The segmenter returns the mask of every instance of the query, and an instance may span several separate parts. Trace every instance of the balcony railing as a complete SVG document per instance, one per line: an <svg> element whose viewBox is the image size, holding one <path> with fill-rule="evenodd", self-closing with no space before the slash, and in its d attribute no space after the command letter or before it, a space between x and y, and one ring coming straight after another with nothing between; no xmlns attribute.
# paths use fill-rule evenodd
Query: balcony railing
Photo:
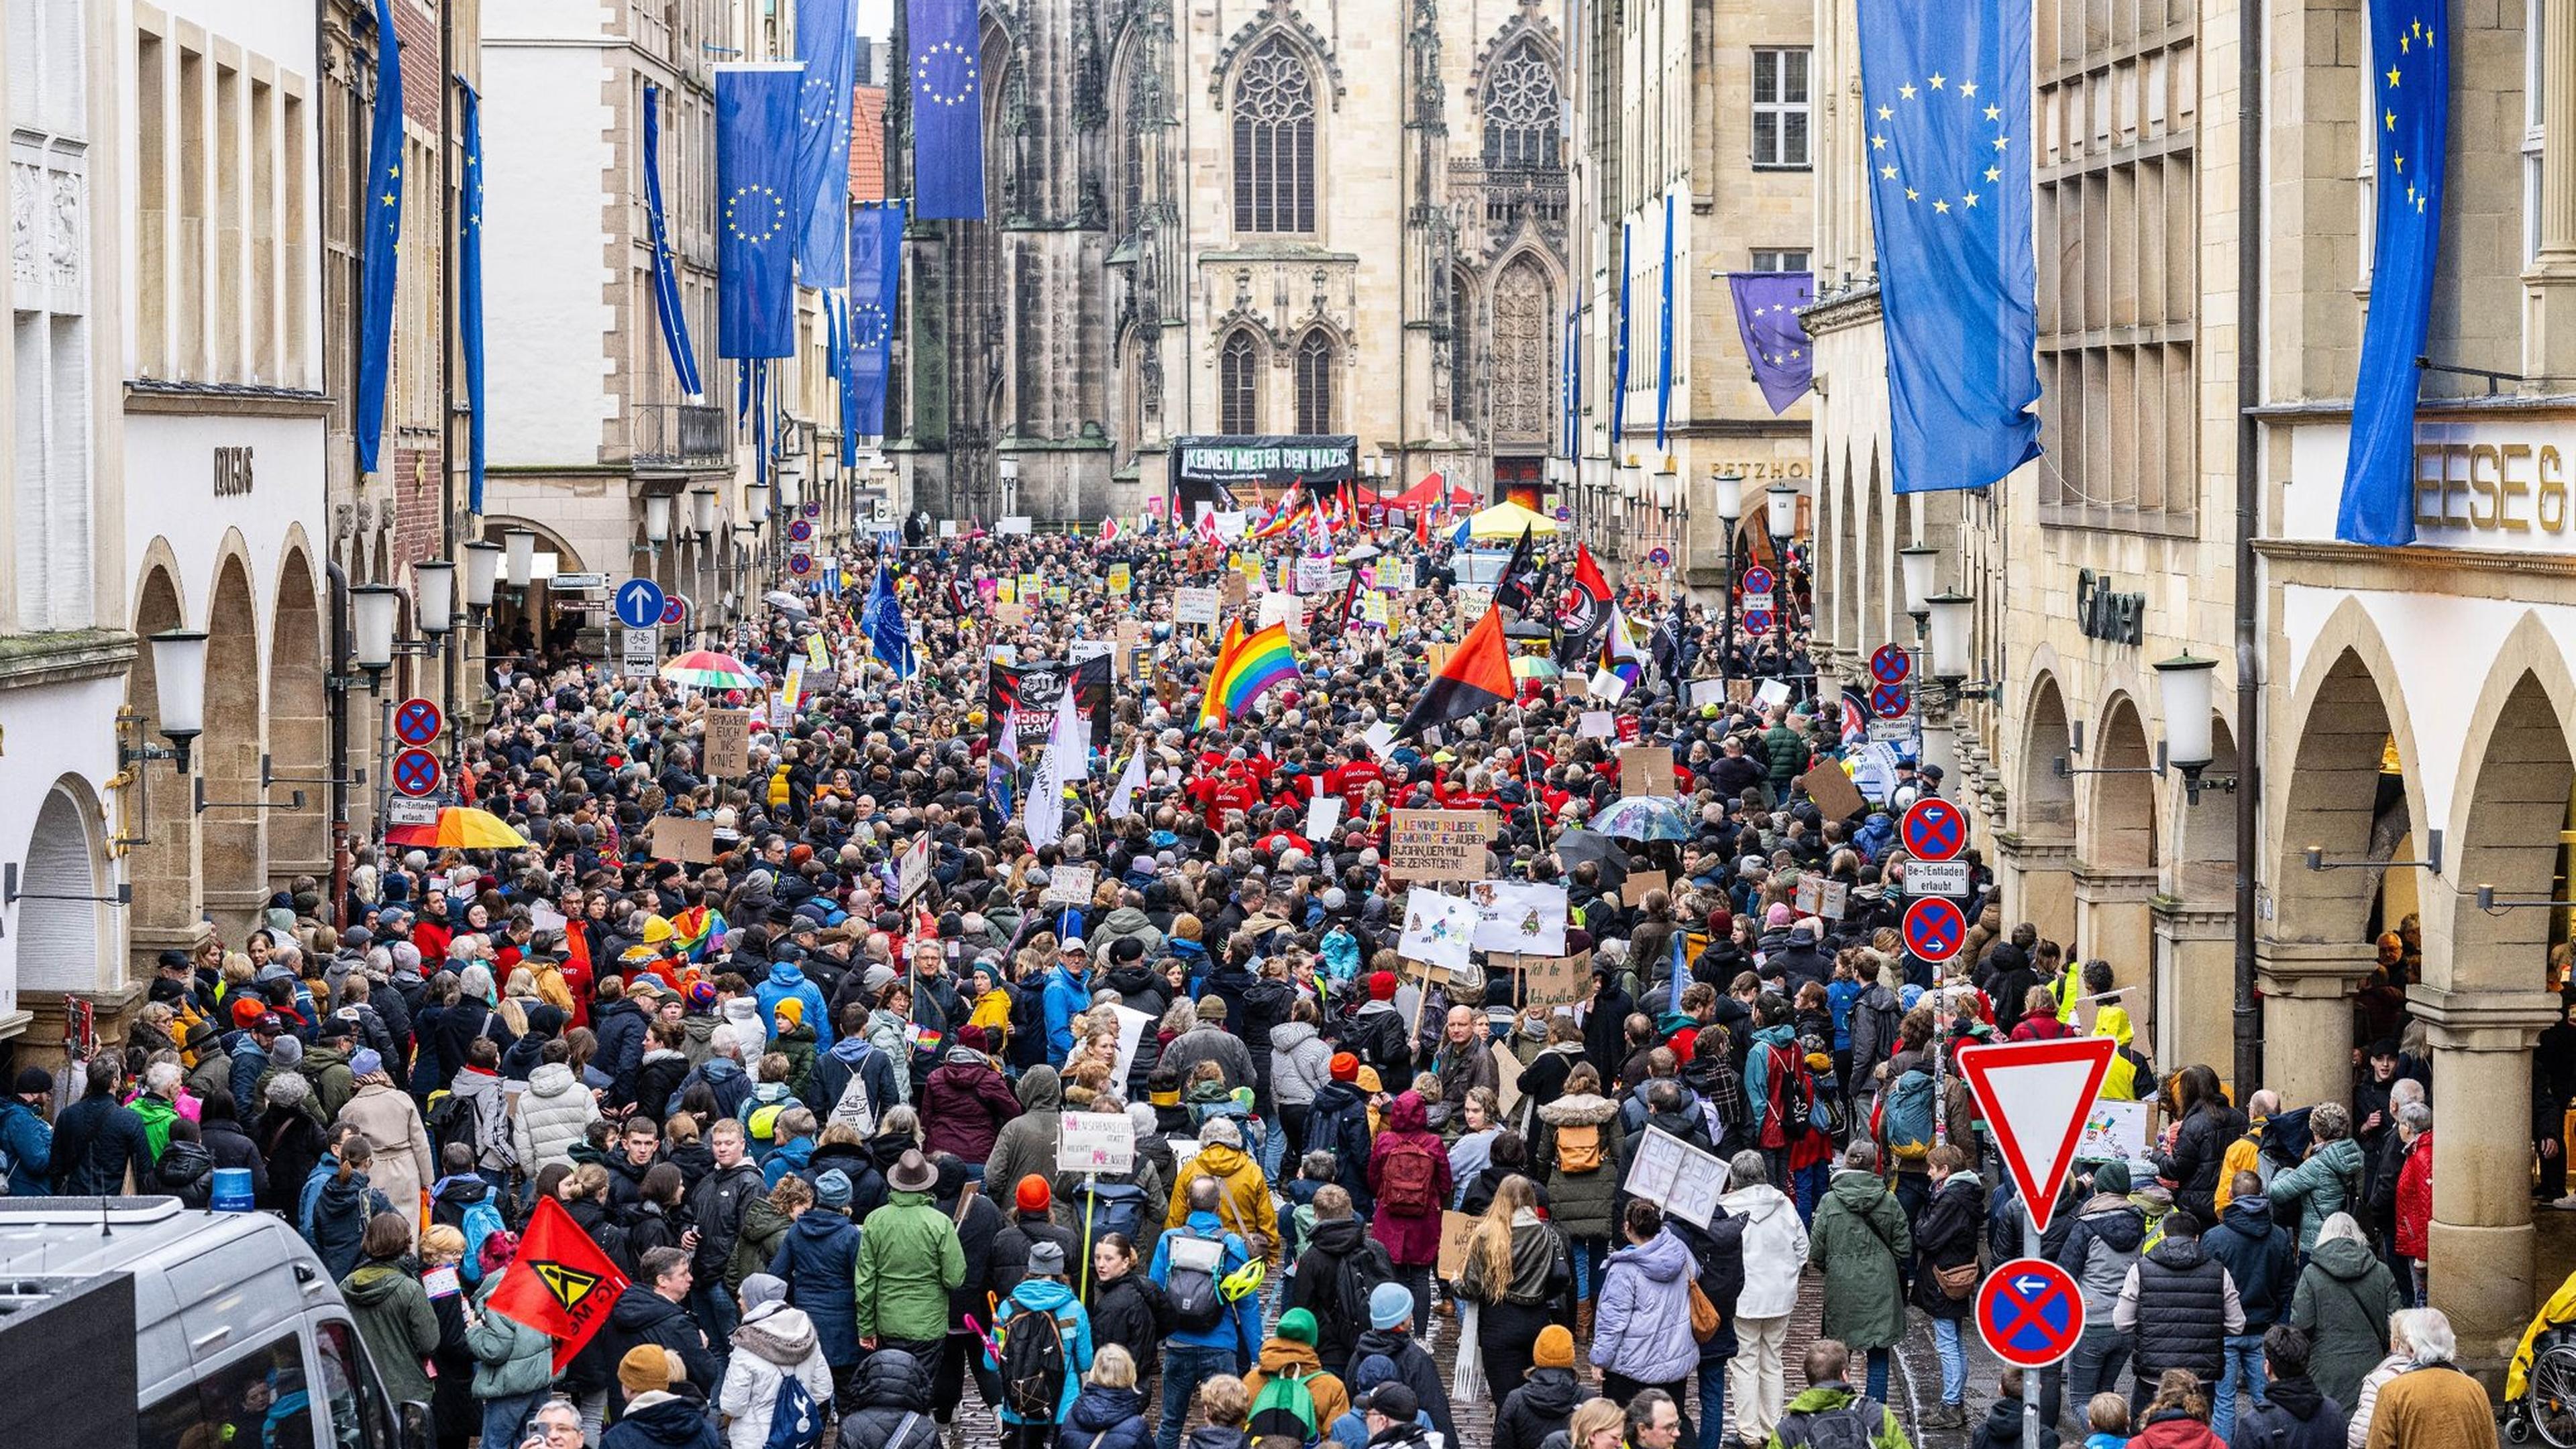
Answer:
<svg viewBox="0 0 2576 1449"><path fill-rule="evenodd" d="M730 465L732 434L724 409L712 404L642 404L635 407L628 462L638 468L683 469L720 469Z"/></svg>

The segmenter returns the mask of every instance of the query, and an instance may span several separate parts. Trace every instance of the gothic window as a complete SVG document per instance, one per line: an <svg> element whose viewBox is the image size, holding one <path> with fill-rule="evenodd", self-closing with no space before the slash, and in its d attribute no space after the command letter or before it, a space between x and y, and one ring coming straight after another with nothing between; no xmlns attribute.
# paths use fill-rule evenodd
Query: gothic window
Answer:
<svg viewBox="0 0 2576 1449"><path fill-rule="evenodd" d="M1232 154L1234 177L1234 228L1244 232L1310 232L1314 230L1315 156L1315 110L1312 72L1298 50L1284 39L1274 38L1247 57L1235 86Z"/></svg>
<svg viewBox="0 0 2576 1449"><path fill-rule="evenodd" d="M1295 359L1296 431L1302 434L1323 434L1332 432L1334 347L1330 338L1320 330L1309 332L1299 345Z"/></svg>
<svg viewBox="0 0 2576 1449"><path fill-rule="evenodd" d="M1523 39L1494 66L1486 86L1484 156L1488 169L1523 169L1555 167L1558 163L1560 99L1555 73L1534 41Z"/></svg>
<svg viewBox="0 0 2576 1449"><path fill-rule="evenodd" d="M1250 331L1239 329L1228 336L1221 351L1219 387L1220 431L1229 434L1251 434L1259 431L1258 384L1258 349Z"/></svg>
<svg viewBox="0 0 2576 1449"><path fill-rule="evenodd" d="M1496 284L1493 296L1493 431L1498 439L1543 440L1548 437L1550 358L1552 332L1547 284L1535 266L1525 258L1510 265Z"/></svg>
<svg viewBox="0 0 2576 1449"><path fill-rule="evenodd" d="M1449 412L1462 435L1471 429L1475 419L1474 394L1475 321L1471 279L1463 268L1451 272L1445 300L1449 332Z"/></svg>

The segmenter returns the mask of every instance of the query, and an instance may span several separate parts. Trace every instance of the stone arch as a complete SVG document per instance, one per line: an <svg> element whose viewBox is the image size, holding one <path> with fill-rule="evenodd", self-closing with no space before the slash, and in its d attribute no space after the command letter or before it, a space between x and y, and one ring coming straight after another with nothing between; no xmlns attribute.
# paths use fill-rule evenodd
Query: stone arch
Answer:
<svg viewBox="0 0 2576 1449"><path fill-rule="evenodd" d="M2071 780L2056 773L2056 762L2069 757L2069 716L2056 675L2044 666L2035 670L2023 714L2024 722L2017 785L2009 798L2015 831L2023 837L2050 843L2071 843L2075 827L2075 803Z"/></svg>
<svg viewBox="0 0 2576 1449"><path fill-rule="evenodd" d="M1566 100L1562 59L1552 33L1540 29L1525 16L1516 16L1502 28L1472 68L1468 88L1478 127L1477 151L1488 171L1526 171L1556 168L1560 164L1558 119Z"/></svg>
<svg viewBox="0 0 2576 1449"><path fill-rule="evenodd" d="M2290 704L2295 754L2278 777L2286 782L2274 837L2279 843L2272 874L2276 896L2274 939L2340 945L2364 942L2386 873L2376 869L2308 871L2303 853L2314 846L2336 861L2395 858L2399 840L2412 834L2420 847L2426 818L2403 696L2391 683L2401 677L2361 599L2348 596L2321 628ZM2401 772L2393 800L2384 800L2383 765L2393 742Z"/></svg>
<svg viewBox="0 0 2576 1449"><path fill-rule="evenodd" d="M55 782L45 796L24 851L19 887L29 898L20 902L15 919L17 974L14 988L0 978L0 991L37 990L89 993L109 984L101 943L114 939L113 921L104 914L112 908L93 898L108 896L99 803L82 777L68 773ZM0 1011L16 1010L17 1002L12 995L0 998Z"/></svg>
<svg viewBox="0 0 2576 1449"><path fill-rule="evenodd" d="M1332 108L1337 110L1346 93L1345 79L1329 39L1293 10L1275 10L1259 15L1240 28L1221 48L1210 71L1209 96L1213 108L1223 112L1231 102L1230 76L1237 61L1276 38L1303 51L1312 66L1322 71Z"/></svg>
<svg viewBox="0 0 2576 1449"><path fill-rule="evenodd" d="M2531 991L2544 986L2552 911L2538 908L2480 912L2470 891L2492 884L2500 898L2545 899L2554 896L2560 845L2576 775L2564 722L2576 714L2576 682L2538 615L2527 612L2502 645L2463 742L2462 765L2446 848L2459 862L2449 874L2459 893L2435 892L2426 900L2424 982L2438 991ZM2449 930L2437 931L2438 903L2450 899Z"/></svg>
<svg viewBox="0 0 2576 1449"><path fill-rule="evenodd" d="M265 745L266 694L262 686L261 634L250 563L242 551L230 548L219 558L205 626L209 636L204 704L206 731L199 743L198 771L208 800L230 803L200 813L202 906L230 940L242 937L266 899L264 811L238 807L261 799L260 757Z"/></svg>
<svg viewBox="0 0 2576 1449"><path fill-rule="evenodd" d="M304 792L306 808L273 812L270 822L271 867L280 875L327 874L331 861L329 787L312 783L330 777L329 710L325 680L327 663L319 600L319 584L301 538L291 542L280 564L271 634L267 744L275 774L307 782L278 788L281 799L297 788Z"/></svg>
<svg viewBox="0 0 2576 1449"><path fill-rule="evenodd" d="M119 806L120 836L128 842L125 874L135 888L130 920L133 950L140 960L162 948L184 944L193 922L193 823L189 799L190 780L161 761L148 761L126 766ZM187 618L178 569L164 540L156 538L148 550L133 615L134 631L143 641L127 674L125 709L135 717L128 743L161 745L154 655L147 641L152 634L186 626Z"/></svg>
<svg viewBox="0 0 2576 1449"><path fill-rule="evenodd" d="M1861 625L1861 595L1865 573L1860 550L1858 510L1859 504L1850 450L1846 442L1833 495L1835 502L1835 549L1834 586L1837 594L1833 611L1836 642L1845 650L1859 656L1874 647L1863 640ZM1825 461L1830 476L1833 465L1830 456Z"/></svg>
<svg viewBox="0 0 2576 1449"><path fill-rule="evenodd" d="M2154 776L2134 772L2151 768L2154 758L2145 715L2136 698L2124 689L2115 691L2105 700L2097 733L2082 764L2103 773L2082 776L2079 840L2081 859L2094 870L2153 871L2160 859Z"/></svg>

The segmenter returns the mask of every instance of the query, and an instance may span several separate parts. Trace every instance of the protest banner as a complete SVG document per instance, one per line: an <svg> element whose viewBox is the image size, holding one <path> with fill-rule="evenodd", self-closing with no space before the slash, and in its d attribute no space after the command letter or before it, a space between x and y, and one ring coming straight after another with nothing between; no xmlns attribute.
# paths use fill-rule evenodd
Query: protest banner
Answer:
<svg viewBox="0 0 2576 1449"><path fill-rule="evenodd" d="M1173 617L1176 625L1214 627L1218 624L1221 601L1219 590L1214 588L1183 588L1175 590Z"/></svg>
<svg viewBox="0 0 2576 1449"><path fill-rule="evenodd" d="M1339 822L1345 803L1341 796L1319 791L1310 803L1302 833L1309 842L1322 842L1329 836Z"/></svg>
<svg viewBox="0 0 2576 1449"><path fill-rule="evenodd" d="M1592 954L1589 950L1569 956L1556 955L1542 956L1499 954L1489 958L1495 968L1520 972L1524 1003L1534 1006L1549 1006L1581 1002L1591 997Z"/></svg>
<svg viewBox="0 0 2576 1449"><path fill-rule="evenodd" d="M1649 1127L1638 1146L1623 1188L1629 1195L1656 1203L1667 1213L1706 1230L1727 1182L1727 1168L1720 1159L1658 1128Z"/></svg>
<svg viewBox="0 0 2576 1449"><path fill-rule="evenodd" d="M2149 1111L2148 1105L2140 1102L2097 1100L2084 1119L2073 1156L2078 1161L2135 1160L2145 1157Z"/></svg>
<svg viewBox="0 0 2576 1449"><path fill-rule="evenodd" d="M751 714L747 709L710 709L706 715L704 742L704 766L709 777L724 778L742 775L750 769L749 743Z"/></svg>
<svg viewBox="0 0 2576 1449"><path fill-rule="evenodd" d="M1049 883L1041 897L1041 904L1081 907L1090 905L1096 878L1096 867L1059 864L1049 874Z"/></svg>
<svg viewBox="0 0 2576 1449"><path fill-rule="evenodd" d="M1564 952L1568 908L1567 889L1561 885L1486 879L1471 884L1468 896L1477 911L1472 943L1476 949L1536 956L1555 956Z"/></svg>
<svg viewBox="0 0 2576 1449"><path fill-rule="evenodd" d="M1617 733L1614 713L1606 710L1596 711L1589 710L1580 713L1578 725L1578 738L1615 739Z"/></svg>
<svg viewBox="0 0 2576 1449"><path fill-rule="evenodd" d="M1867 803L1837 762L1828 760L1807 772L1799 780L1826 820L1836 822L1865 810Z"/></svg>
<svg viewBox="0 0 2576 1449"><path fill-rule="evenodd" d="M1433 891L1416 889L1406 893L1405 922L1398 949L1400 957L1451 972L1461 972L1469 965L1476 917L1473 903L1465 897L1453 897Z"/></svg>
<svg viewBox="0 0 2576 1449"><path fill-rule="evenodd" d="M1410 881L1440 881L1473 883L1487 876L1487 844L1497 833L1498 816L1492 811L1450 811L1434 809L1399 809L1392 812L1387 868L1390 875Z"/></svg>
<svg viewBox="0 0 2576 1449"><path fill-rule="evenodd" d="M660 816L653 819L650 826L651 851L654 858L674 860L689 864L711 863L717 855L713 840L714 826L713 820L676 816Z"/></svg>
<svg viewBox="0 0 2576 1449"><path fill-rule="evenodd" d="M1132 570L1129 564L1122 562L1111 565L1107 575L1107 589L1112 596L1124 598L1132 591Z"/></svg>
<svg viewBox="0 0 2576 1449"><path fill-rule="evenodd" d="M1677 776L1670 748L1661 746L1630 746L1619 749L1620 786L1623 796L1671 796L1676 793Z"/></svg>
<svg viewBox="0 0 2576 1449"><path fill-rule="evenodd" d="M1057 1167L1060 1172L1121 1174L1133 1171L1135 1158L1134 1123L1123 1113L1096 1113L1065 1111L1059 1116L1061 1125Z"/></svg>

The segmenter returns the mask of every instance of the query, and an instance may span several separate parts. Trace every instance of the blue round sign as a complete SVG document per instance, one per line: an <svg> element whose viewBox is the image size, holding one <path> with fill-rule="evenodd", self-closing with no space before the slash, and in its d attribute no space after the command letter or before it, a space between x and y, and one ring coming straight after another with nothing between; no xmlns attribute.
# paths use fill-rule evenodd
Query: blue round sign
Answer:
<svg viewBox="0 0 2576 1449"><path fill-rule="evenodd" d="M2084 1329L2085 1314L2080 1291L2072 1276L2056 1263L2040 1258L2017 1258L1994 1267L1976 1297L1976 1315L1980 1337L2001 1360L2024 1369L2037 1369L2056 1363L2070 1353Z"/></svg>
<svg viewBox="0 0 2576 1449"><path fill-rule="evenodd" d="M398 752L392 760L390 774L395 789L403 795L416 798L430 795L438 789L443 775L443 769L436 757L425 750L414 748Z"/></svg>
<svg viewBox="0 0 2576 1449"><path fill-rule="evenodd" d="M1957 806L1937 798L1923 798L1910 806L1902 820L1901 835L1906 850L1915 858L1930 862L1946 862L1959 854L1966 844L1966 820Z"/></svg>
<svg viewBox="0 0 2576 1449"><path fill-rule="evenodd" d="M1747 633L1756 636L1770 633L1775 625L1772 614L1765 610L1751 610L1744 615L1744 627Z"/></svg>
<svg viewBox="0 0 2576 1449"><path fill-rule="evenodd" d="M788 529L788 534L791 540L802 542L811 539L814 531L813 525L807 518L798 518L791 522Z"/></svg>
<svg viewBox="0 0 2576 1449"><path fill-rule="evenodd" d="M1742 581L1743 592L1754 594L1766 594L1772 592L1776 582L1774 576L1767 567L1756 565L1747 570Z"/></svg>
<svg viewBox="0 0 2576 1449"><path fill-rule="evenodd" d="M666 596L660 586L650 579L638 577L629 579L618 587L613 597L613 610L620 622L630 628L640 629L654 626L662 621L666 603Z"/></svg>
<svg viewBox="0 0 2576 1449"><path fill-rule="evenodd" d="M1894 719L1906 714L1910 704L1910 696L1902 684L1879 684L1872 687L1870 701L1872 712L1884 719Z"/></svg>
<svg viewBox="0 0 2576 1449"><path fill-rule="evenodd" d="M1903 918L1902 935L1906 949L1912 954L1934 965L1950 960L1963 949L1967 922L1961 907L1947 897L1927 897L1911 902Z"/></svg>
<svg viewBox="0 0 2576 1449"><path fill-rule="evenodd" d="M1647 561L1652 565L1658 568L1669 566L1672 560L1672 555L1668 549L1659 546L1650 550L1647 556Z"/></svg>

